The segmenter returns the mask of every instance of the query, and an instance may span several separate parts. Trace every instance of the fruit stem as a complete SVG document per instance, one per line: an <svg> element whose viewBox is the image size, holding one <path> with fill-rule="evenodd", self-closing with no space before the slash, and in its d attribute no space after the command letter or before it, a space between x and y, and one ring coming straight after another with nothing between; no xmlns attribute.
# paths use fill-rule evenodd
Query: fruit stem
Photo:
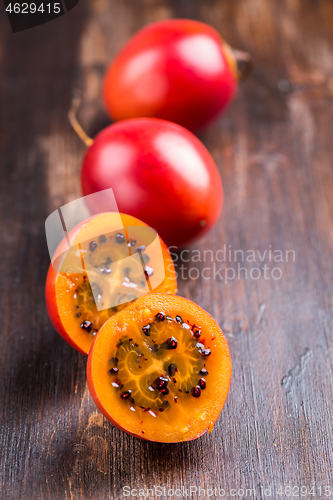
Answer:
<svg viewBox="0 0 333 500"><path fill-rule="evenodd" d="M238 74L238 78L241 82L242 81L248 78L252 73L254 64L253 65L253 60L251 55L247 52L232 48L232 51L236 61L237 65Z"/></svg>
<svg viewBox="0 0 333 500"><path fill-rule="evenodd" d="M223 45L223 49L226 57L234 73L238 80L242 81L247 79L251 74L254 66L252 56L247 52L236 49L224 42Z"/></svg>
<svg viewBox="0 0 333 500"><path fill-rule="evenodd" d="M81 103L80 91L76 90L73 94L73 97L71 107L68 113L68 117L71 124L74 130L83 142L89 147L93 144L94 140L86 134L82 127L79 123L76 116Z"/></svg>

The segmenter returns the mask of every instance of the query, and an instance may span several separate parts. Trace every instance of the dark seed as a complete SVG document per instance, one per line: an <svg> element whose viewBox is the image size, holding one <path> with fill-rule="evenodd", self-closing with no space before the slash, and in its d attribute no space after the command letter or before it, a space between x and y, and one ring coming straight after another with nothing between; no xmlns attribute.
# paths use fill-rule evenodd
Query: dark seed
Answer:
<svg viewBox="0 0 333 500"><path fill-rule="evenodd" d="M93 326L91 322L86 320L87 321L85 321L80 325L82 329L89 333L91 332Z"/></svg>
<svg viewBox="0 0 333 500"><path fill-rule="evenodd" d="M166 388L168 383L168 379L163 377L159 377L155 380L154 384L157 390L158 390L162 392L163 391L161 390Z"/></svg>
<svg viewBox="0 0 333 500"><path fill-rule="evenodd" d="M182 316L177 315L175 319L177 323L178 323L182 324L183 322L182 318L180 317Z"/></svg>
<svg viewBox="0 0 333 500"><path fill-rule="evenodd" d="M169 338L171 339L167 339L166 344L167 344L167 348L170 349L176 349L177 345L177 340L173 337Z"/></svg>
<svg viewBox="0 0 333 500"><path fill-rule="evenodd" d="M144 333L146 336L150 336L150 326L149 324L147 325L142 327L143 334Z"/></svg>
<svg viewBox="0 0 333 500"><path fill-rule="evenodd" d="M157 313L155 317L157 318L155 319L161 322L163 322L165 319L165 314L162 312L158 312L160 313Z"/></svg>
<svg viewBox="0 0 333 500"><path fill-rule="evenodd" d="M128 246L132 246L132 247L136 245L136 240L134 240L130 239L130 242Z"/></svg>
<svg viewBox="0 0 333 500"><path fill-rule="evenodd" d="M125 242L125 236L121 233L117 233L116 236L116 242L120 244Z"/></svg>
<svg viewBox="0 0 333 500"><path fill-rule="evenodd" d="M210 350L205 348L204 344L203 344L199 342L196 345L199 351L199 353L206 357L210 355L211 353L211 351Z"/></svg>
<svg viewBox="0 0 333 500"><path fill-rule="evenodd" d="M89 245L89 250L92 252L94 252L97 247L97 243L95 241L91 241Z"/></svg>
<svg viewBox="0 0 333 500"><path fill-rule="evenodd" d="M201 333L201 331L199 330L194 330L193 332L193 336L197 339L200 337Z"/></svg>
<svg viewBox="0 0 333 500"><path fill-rule="evenodd" d="M169 393L169 389L166 387L160 390L161 394L166 395L170 394Z"/></svg>
<svg viewBox="0 0 333 500"><path fill-rule="evenodd" d="M206 387L206 380L203 378L202 377L199 381L199 385L202 390L204 390Z"/></svg>
<svg viewBox="0 0 333 500"><path fill-rule="evenodd" d="M172 363L172 365L171 363L168 367L168 372L170 376L173 376L175 374L176 370L176 365Z"/></svg>
<svg viewBox="0 0 333 500"><path fill-rule="evenodd" d="M101 273L107 275L111 273L113 271L109 268L105 267L106 268L102 268L100 269Z"/></svg>
<svg viewBox="0 0 333 500"><path fill-rule="evenodd" d="M204 368L202 369L201 369L199 373L203 375L208 375L208 371Z"/></svg>
<svg viewBox="0 0 333 500"><path fill-rule="evenodd" d="M201 394L201 390L200 386L196 385L198 386L196 386L192 389L192 393L193 397L198 398Z"/></svg>
<svg viewBox="0 0 333 500"><path fill-rule="evenodd" d="M146 246L144 245L140 245L142 246L138 246L137 249L138 252L144 252L146 250Z"/></svg>
<svg viewBox="0 0 333 500"><path fill-rule="evenodd" d="M177 403L178 399L176 395L174 398L174 402Z"/></svg>
<svg viewBox="0 0 333 500"><path fill-rule="evenodd" d="M110 369L109 372L110 375L114 375L118 373L119 372L118 368L114 367Z"/></svg>
<svg viewBox="0 0 333 500"><path fill-rule="evenodd" d="M129 391L126 391L121 394L121 398L123 399L127 399L129 398L131 394L131 390L127 390Z"/></svg>
<svg viewBox="0 0 333 500"><path fill-rule="evenodd" d="M146 277L147 278L151 277L154 273L154 272L153 268L149 267L150 266L145 266L144 273Z"/></svg>
<svg viewBox="0 0 333 500"><path fill-rule="evenodd" d="M76 318L79 318L81 315L81 313L79 312L75 314Z"/></svg>
<svg viewBox="0 0 333 500"><path fill-rule="evenodd" d="M105 235L101 235L99 238L99 243L103 244L104 243L108 240L107 239Z"/></svg>
<svg viewBox="0 0 333 500"><path fill-rule="evenodd" d="M160 407L159 410L161 412L163 412L165 409L166 408Z"/></svg>

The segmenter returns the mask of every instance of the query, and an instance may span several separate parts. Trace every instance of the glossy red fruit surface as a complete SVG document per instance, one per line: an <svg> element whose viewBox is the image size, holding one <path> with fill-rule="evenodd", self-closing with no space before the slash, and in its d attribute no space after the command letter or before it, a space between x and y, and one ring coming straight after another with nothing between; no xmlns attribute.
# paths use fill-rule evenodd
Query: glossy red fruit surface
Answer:
<svg viewBox="0 0 333 500"><path fill-rule="evenodd" d="M219 115L231 101L237 90L236 64L227 45L223 41L217 31L207 24L191 20L177 19L154 23L144 28L131 38L110 65L105 77L103 91L106 108L115 121L138 117L156 117L176 122L193 131L199 130Z"/></svg>
<svg viewBox="0 0 333 500"><path fill-rule="evenodd" d="M221 210L223 197L222 184L217 168L211 156L199 139L186 129L168 121L149 118L142 118L119 122L104 129L96 137L93 144L87 151L82 167L81 178L83 194L86 195L112 187L119 210L140 219L155 229L167 245L183 246L199 237L212 228L219 216ZM96 211L108 211L109 207L104 202L103 206L90 207Z"/></svg>

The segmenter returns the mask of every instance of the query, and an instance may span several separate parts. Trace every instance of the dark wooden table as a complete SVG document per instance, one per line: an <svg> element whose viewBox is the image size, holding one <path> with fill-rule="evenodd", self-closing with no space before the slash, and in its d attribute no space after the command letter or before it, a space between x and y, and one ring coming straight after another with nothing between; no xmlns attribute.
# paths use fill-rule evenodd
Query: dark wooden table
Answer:
<svg viewBox="0 0 333 500"><path fill-rule="evenodd" d="M333 334L332 330L333 172L333 2L308 0L84 0L68 14L49 24L13 35L1 5L0 32L1 261L0 298L0 498L32 500L43 499L122 499L124 486L137 488L170 487L223 488L229 497L242 498L241 489L256 489L251 498L263 498L262 487L271 489L271 498L288 498L290 485L302 498L324 498L330 485L333 497L332 458L333 379L332 366ZM67 119L73 88L82 88L83 106L79 118L92 136L107 123L100 99L100 85L105 67L129 36L146 23L168 17L189 17L213 24L232 45L252 52L256 66L253 78L241 86L238 97L225 115L200 137L215 157L224 184L225 202L222 217L213 231L191 249L226 249L261 252L281 250L284 262L269 262L268 252L263 261L243 262L239 252L236 260L216 264L225 270L214 280L190 280L187 274L179 282L179 293L197 302L214 315L227 336L233 360L233 378L227 403L212 433L192 442L173 445L147 443L124 434L107 422L95 408L86 384L86 359L64 343L49 322L44 301L44 284L49 261L44 232L44 220L55 209L80 195L78 175L85 148L70 127ZM254 268L270 267L269 278L245 278L245 270L237 277L238 262L249 273ZM227 268L236 270L236 278L225 284L224 273ZM189 263L186 272L194 265L213 268L213 263ZM168 498L167 490L158 498Z"/></svg>

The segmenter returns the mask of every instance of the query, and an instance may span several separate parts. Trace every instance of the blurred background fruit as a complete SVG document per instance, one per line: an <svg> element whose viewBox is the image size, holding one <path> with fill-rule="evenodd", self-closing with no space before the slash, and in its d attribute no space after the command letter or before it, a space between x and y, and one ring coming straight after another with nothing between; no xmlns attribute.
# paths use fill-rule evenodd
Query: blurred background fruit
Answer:
<svg viewBox="0 0 333 500"><path fill-rule="evenodd" d="M174 19L154 23L145 27L131 38L111 63L104 79L103 94L106 107L111 117L116 121L136 117L153 117L169 120L195 131L199 130L219 115L231 101L237 90L239 72L236 60L230 47L224 43L219 33L209 25L197 21L184 19Z"/></svg>

